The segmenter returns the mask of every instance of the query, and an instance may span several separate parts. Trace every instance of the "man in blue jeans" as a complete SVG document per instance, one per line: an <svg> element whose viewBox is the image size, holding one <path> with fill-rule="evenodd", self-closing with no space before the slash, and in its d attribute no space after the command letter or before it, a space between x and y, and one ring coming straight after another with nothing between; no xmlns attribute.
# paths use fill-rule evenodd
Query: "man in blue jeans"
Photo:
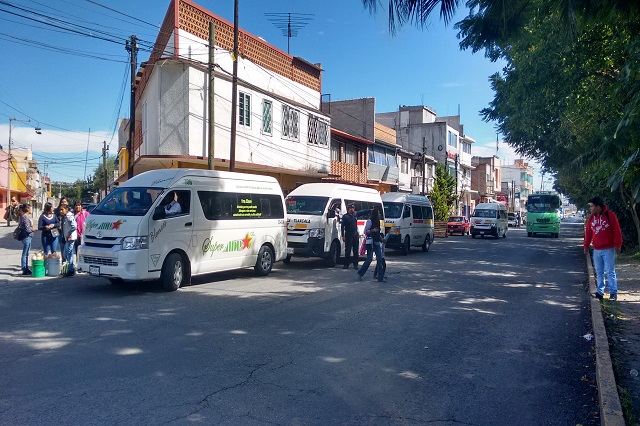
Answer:
<svg viewBox="0 0 640 426"><path fill-rule="evenodd" d="M603 300L605 287L605 276L609 288L610 300L617 301L617 282L615 268L615 264L616 254L621 252L622 238L621 229L617 217L613 212L609 210L600 197L595 197L589 201L590 215L587 220L586 224L584 242L584 253L588 255L589 247L593 242L593 262L596 273L597 287L595 297Z"/></svg>

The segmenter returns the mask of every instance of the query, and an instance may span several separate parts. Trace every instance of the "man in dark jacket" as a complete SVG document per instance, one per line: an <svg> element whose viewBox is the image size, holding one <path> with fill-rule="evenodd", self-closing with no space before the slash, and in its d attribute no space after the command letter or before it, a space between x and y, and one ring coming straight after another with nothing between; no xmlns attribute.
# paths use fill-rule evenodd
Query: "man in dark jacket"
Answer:
<svg viewBox="0 0 640 426"><path fill-rule="evenodd" d="M358 261L359 255L358 251L359 247L359 239L357 223L357 218L355 212L355 205L350 203L347 207L347 213L342 216L341 227L341 235L345 245L345 263L342 269L347 269L352 261L355 269L358 269ZM353 259L351 259L351 254L353 251Z"/></svg>

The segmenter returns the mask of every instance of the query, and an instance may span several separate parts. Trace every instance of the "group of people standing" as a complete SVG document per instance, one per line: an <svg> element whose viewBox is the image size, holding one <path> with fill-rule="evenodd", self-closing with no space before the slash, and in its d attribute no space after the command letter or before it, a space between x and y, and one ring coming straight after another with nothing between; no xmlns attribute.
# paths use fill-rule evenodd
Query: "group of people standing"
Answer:
<svg viewBox="0 0 640 426"><path fill-rule="evenodd" d="M341 217L341 235L345 244L345 264L342 269L348 269L350 264L353 263L353 267L358 270L358 279L363 281L363 277L372 262L374 252L376 256L376 267L374 273L374 278L381 282L386 281L386 262L384 256L384 246L387 240L388 236L384 236L380 229L380 221L381 213L379 209L375 207L370 210L370 218L367 221L364 228L366 251L366 259L362 266L358 269L359 245L359 235L357 225L357 217L363 213L369 212L369 210L363 210L356 212L354 203L347 206L347 213Z"/></svg>
<svg viewBox="0 0 640 426"><path fill-rule="evenodd" d="M21 261L22 275L31 275L33 271L29 270L28 259L35 231L41 231L41 239L42 249L46 257L56 253L60 247L62 261L68 264L66 276L75 276L75 259L77 248L80 244L85 220L89 213L84 210L80 201L76 201L72 212L67 197L62 197L58 206L55 210L50 202L46 203L35 227L31 213L31 206L25 203L19 207L19 227L25 236L22 240L23 248Z"/></svg>

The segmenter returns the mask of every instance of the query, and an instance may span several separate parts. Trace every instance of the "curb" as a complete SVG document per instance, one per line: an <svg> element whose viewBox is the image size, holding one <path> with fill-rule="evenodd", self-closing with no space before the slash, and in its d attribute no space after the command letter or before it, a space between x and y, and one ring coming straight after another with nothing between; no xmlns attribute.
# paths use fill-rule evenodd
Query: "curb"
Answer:
<svg viewBox="0 0 640 426"><path fill-rule="evenodd" d="M624 426L625 424L623 413L618 393L609 350L609 345L600 302L597 298L592 297L590 301L591 305L593 335L595 338L596 360L596 380L598 388L599 406L601 424L607 426ZM595 294L596 290L596 283L594 277L594 272L590 254L586 255L588 279L589 281L589 294Z"/></svg>

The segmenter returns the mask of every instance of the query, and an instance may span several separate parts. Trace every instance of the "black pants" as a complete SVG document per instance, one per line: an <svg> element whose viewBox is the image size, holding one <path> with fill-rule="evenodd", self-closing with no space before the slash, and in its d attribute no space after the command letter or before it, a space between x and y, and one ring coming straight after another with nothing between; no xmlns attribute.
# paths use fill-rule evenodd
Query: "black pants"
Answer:
<svg viewBox="0 0 640 426"><path fill-rule="evenodd" d="M352 261L354 266L357 266L358 262L359 255L358 250L359 252L359 238L357 234L355 235L347 235L345 239L345 265L349 265ZM353 258L351 257L353 252Z"/></svg>

